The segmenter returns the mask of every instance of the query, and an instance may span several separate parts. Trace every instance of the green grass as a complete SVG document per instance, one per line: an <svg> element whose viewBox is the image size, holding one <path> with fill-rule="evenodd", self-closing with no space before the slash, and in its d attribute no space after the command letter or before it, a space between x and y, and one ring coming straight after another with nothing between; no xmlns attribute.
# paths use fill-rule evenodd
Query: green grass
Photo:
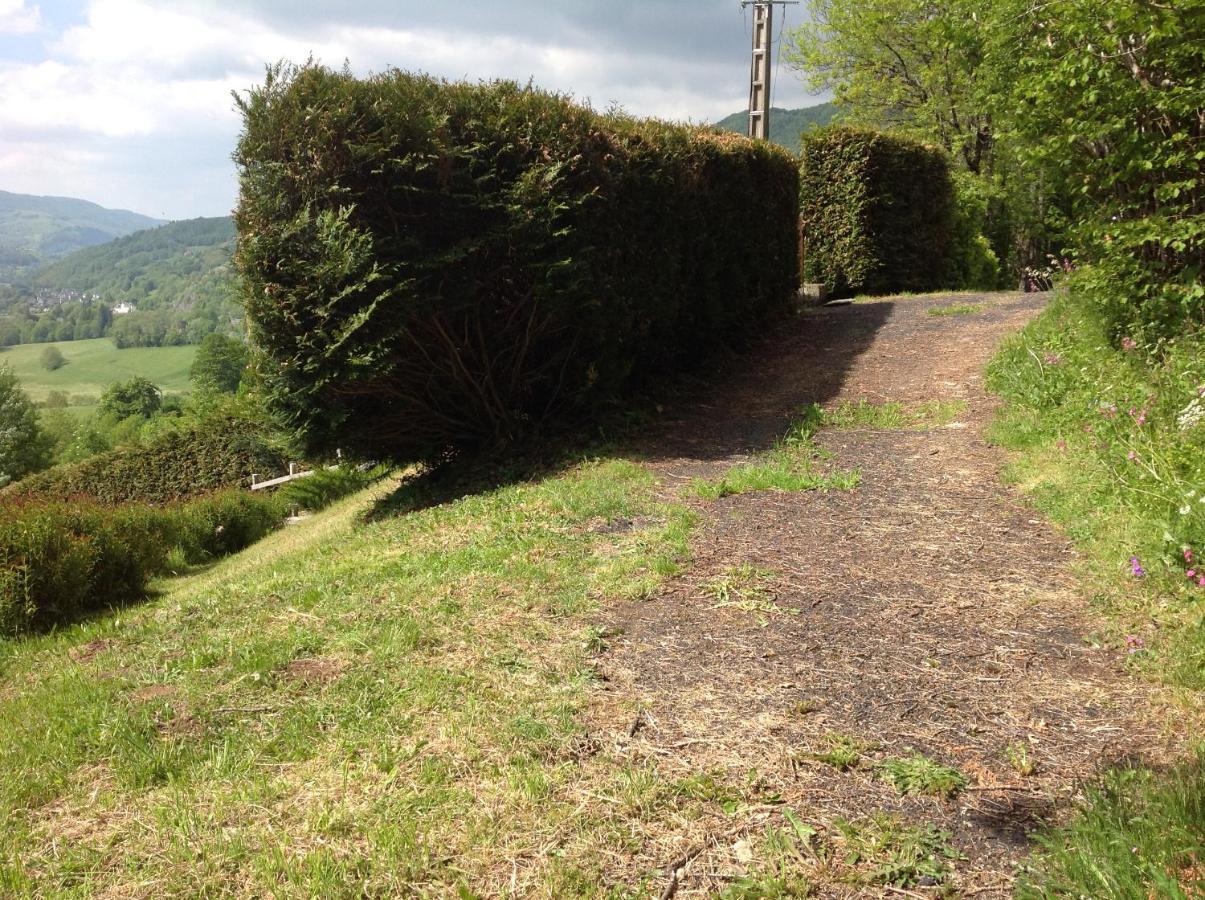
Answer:
<svg viewBox="0 0 1205 900"><path fill-rule="evenodd" d="M921 754L915 752L912 756L887 760L877 764L876 769L880 778L890 784L902 795L929 795L948 799L967 785L966 777L955 769L944 766Z"/></svg>
<svg viewBox="0 0 1205 900"><path fill-rule="evenodd" d="M1138 676L1164 681L1184 696L1185 719L1175 725L1187 735L1200 734L1199 701L1205 686L1205 587L1198 582L1205 542L1205 339L1187 335L1156 348L1118 348L1108 326L1090 302L1074 293L1059 297L1022 333L1006 343L988 370L988 385L1006 400L990 433L995 441L1015 452L1005 475L1068 534L1079 552L1079 575L1107 625L1093 640L1114 650ZM1110 775L1090 793L1080 815L1064 828L1049 833L1021 896L1159 897L1182 898L1201 892L1205 838L1205 787L1200 759L1169 774L1130 769ZM1022 774L1032 761L1014 753L1009 762Z"/></svg>
<svg viewBox="0 0 1205 900"><path fill-rule="evenodd" d="M821 740L824 749L803 754L808 758L822 762L842 772L855 768L861 763L863 754L869 751L873 745L847 734L833 732L824 735Z"/></svg>
<svg viewBox="0 0 1205 900"><path fill-rule="evenodd" d="M1024 900L1053 897L1132 898L1160 897L1169 900L1187 900L1205 895L1205 754L1194 761L1162 777L1143 769L1123 769L1110 772L1100 785L1090 790L1083 812L1067 828L1050 832L1042 839L1043 848L1029 864L1016 895Z"/></svg>
<svg viewBox="0 0 1205 900"><path fill-rule="evenodd" d="M941 317L971 315L979 313L986 309L986 304L953 304L945 306L940 306L931 308L927 311L927 315L934 317Z"/></svg>
<svg viewBox="0 0 1205 900"><path fill-rule="evenodd" d="M45 636L0 644L0 894L79 895L101 894L355 897L507 891L516 870L520 895L599 896L608 854L628 853L645 829L670 828L723 801L679 788L652 763L582 752L581 711L594 684L589 630L601 603L646 596L681 564L692 520L684 506L659 504L648 470L623 461L584 461L562 473L370 523L362 517L392 482L381 483L201 573L162 584L159 599ZM645 524L619 533L603 526L619 517ZM525 849L551 843L558 852L529 855Z"/></svg>
<svg viewBox="0 0 1205 900"><path fill-rule="evenodd" d="M786 614L797 614L797 610L785 609L776 605L774 592L771 587L774 573L754 567L750 562L727 568L723 573L708 580L703 586L703 591L713 598L715 609L733 609L754 615L762 627L767 626L771 617Z"/></svg>
<svg viewBox="0 0 1205 900"><path fill-rule="evenodd" d="M197 348L193 346L117 349L108 338L97 339L43 344L18 345L0 352L0 363L11 366L32 400L39 402L45 400L51 391L62 391L73 397L73 405L78 405L81 398L98 398L108 385L138 375L152 381L168 394L189 391L189 373ZM47 371L40 363L41 353L49 346L57 347L68 363L55 371Z"/></svg>
<svg viewBox="0 0 1205 900"><path fill-rule="evenodd" d="M709 480L699 479L691 483L689 489L694 495L712 501L727 496L762 491L849 490L856 488L861 481L858 471L823 471L817 464L823 456L812 440L812 435L820 424L819 409L813 405L805 410L801 418L775 446L749 463L734 466L717 479Z"/></svg>
<svg viewBox="0 0 1205 900"><path fill-rule="evenodd" d="M894 816L882 813L855 822L843 821L836 824L842 839L845 864L854 870L853 880L857 882L907 888L919 885L922 879L930 879L937 885L944 884L952 873L951 862L958 860L961 855L948 844L949 835L931 826L913 826Z"/></svg>
<svg viewBox="0 0 1205 900"><path fill-rule="evenodd" d="M846 430L859 429L920 429L947 425L955 421L966 412L967 406L964 401L936 400L913 404L890 401L875 403L860 399L856 401L844 401L832 410L825 410L817 406L815 413L823 427Z"/></svg>

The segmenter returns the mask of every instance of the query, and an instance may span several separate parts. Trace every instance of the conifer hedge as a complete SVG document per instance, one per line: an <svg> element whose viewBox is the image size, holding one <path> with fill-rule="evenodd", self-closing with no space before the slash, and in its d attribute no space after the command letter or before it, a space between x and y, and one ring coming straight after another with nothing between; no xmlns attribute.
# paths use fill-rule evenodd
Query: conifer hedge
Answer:
<svg viewBox="0 0 1205 900"><path fill-rule="evenodd" d="M950 286L950 258L955 245L955 192L946 157L938 150L899 136L839 125L803 136L800 187L800 209L805 248L802 270L804 282L824 282L835 297L863 293L880 294L901 291L927 291Z"/></svg>
<svg viewBox="0 0 1205 900"><path fill-rule="evenodd" d="M595 112L556 95L511 83L463 84L395 71L365 79L311 65L273 69L264 84L239 100L245 124L235 156L240 175L237 263L262 375L274 406L315 455L340 447L368 456L404 460L432 459L451 450L492 448L521 438L551 419L621 398L655 374L683 366L713 346L753 330L782 308L797 285L798 167L785 151L737 136Z"/></svg>

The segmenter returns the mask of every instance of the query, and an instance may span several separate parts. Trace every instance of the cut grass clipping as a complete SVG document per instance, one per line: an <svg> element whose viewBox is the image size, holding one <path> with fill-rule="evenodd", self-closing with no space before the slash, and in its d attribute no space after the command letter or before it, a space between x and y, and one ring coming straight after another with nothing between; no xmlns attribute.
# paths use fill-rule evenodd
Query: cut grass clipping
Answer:
<svg viewBox="0 0 1205 900"><path fill-rule="evenodd" d="M849 490L857 487L860 482L860 473L855 470L848 471L824 472L818 470L816 464L822 454L811 439L820 422L815 407L809 407L803 416L773 448L752 462L733 467L716 480L697 480L691 483L690 490L700 498L713 500L732 495L762 491Z"/></svg>
<svg viewBox="0 0 1205 900"><path fill-rule="evenodd" d="M877 764L876 768L881 779L890 784L900 793L906 795L930 795L948 799L967 785L966 778L957 770L944 766L921 754L917 753L909 757L892 759Z"/></svg>
<svg viewBox="0 0 1205 900"><path fill-rule="evenodd" d="M937 400L908 405L895 401L872 403L860 398L857 402L845 401L834 409L826 410L814 405L812 414L823 427L846 430L861 429L920 429L947 425L957 420L967 409L966 402Z"/></svg>
<svg viewBox="0 0 1205 900"><path fill-rule="evenodd" d="M361 517L395 482L385 481L192 577L166 582L153 602L28 640L0 644L0 896L361 896L436 895L596 896L606 867L637 828L666 829L705 802L678 794L652 763L594 759L581 751L580 714L594 679L587 648L590 619L602 599L646 596L684 557L691 513L656 502L654 479L643 467L620 461L587 461L551 478L506 487L365 525ZM525 857L516 870L510 860L556 835L557 852ZM621 518L646 524L620 532L597 525ZM581 805L583 782L609 802Z"/></svg>
<svg viewBox="0 0 1205 900"><path fill-rule="evenodd" d="M927 311L928 316L939 317L970 315L980 313L986 308L986 304L952 304L952 305L933 307Z"/></svg>

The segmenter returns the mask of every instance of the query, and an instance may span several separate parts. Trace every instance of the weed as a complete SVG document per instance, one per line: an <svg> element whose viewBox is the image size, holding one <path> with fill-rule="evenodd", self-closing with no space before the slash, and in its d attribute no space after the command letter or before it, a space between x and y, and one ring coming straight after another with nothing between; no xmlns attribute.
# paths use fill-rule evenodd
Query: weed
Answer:
<svg viewBox="0 0 1205 900"><path fill-rule="evenodd" d="M822 741L826 749L820 751L815 751L805 754L810 758L827 764L840 771L845 771L858 766L862 758L862 754L872 749L873 745L846 734L832 732L823 736Z"/></svg>
<svg viewBox="0 0 1205 900"><path fill-rule="evenodd" d="M960 854L948 844L949 835L931 826L910 826L897 817L882 813L854 822L842 820L834 823L844 845L844 862L855 869L854 881L908 888L927 880L940 885L951 875L950 862L961 858Z"/></svg>
<svg viewBox="0 0 1205 900"><path fill-rule="evenodd" d="M704 584L703 590L715 600L714 608L732 608L745 612L755 614L763 627L767 624L770 616L783 613L798 614L797 610L781 608L775 602L775 593L767 586L773 576L771 572L754 567L751 563L743 563L737 566L730 567Z"/></svg>
<svg viewBox="0 0 1205 900"><path fill-rule="evenodd" d="M926 313L930 316L937 317L970 315L979 313L986 309L986 304L955 304L930 308Z"/></svg>
<svg viewBox="0 0 1205 900"><path fill-rule="evenodd" d="M805 872L822 858L822 851L814 843L818 833L814 828L802 822L790 808L783 808L785 827L768 826L756 848L746 842L745 851L750 857L747 863L748 874L735 880L719 897L729 900L779 900L812 896L813 887Z"/></svg>
<svg viewBox="0 0 1205 900"><path fill-rule="evenodd" d="M966 786L966 778L955 769L944 766L921 754L915 753L909 757L886 760L876 766L880 777L903 795L921 794L949 798Z"/></svg>
<svg viewBox="0 0 1205 900"><path fill-rule="evenodd" d="M1026 777L1034 774L1037 769L1036 763L1030 753L1029 745L1023 742L1015 742L1009 744L1005 750L1005 758L1008 763L1019 775Z"/></svg>

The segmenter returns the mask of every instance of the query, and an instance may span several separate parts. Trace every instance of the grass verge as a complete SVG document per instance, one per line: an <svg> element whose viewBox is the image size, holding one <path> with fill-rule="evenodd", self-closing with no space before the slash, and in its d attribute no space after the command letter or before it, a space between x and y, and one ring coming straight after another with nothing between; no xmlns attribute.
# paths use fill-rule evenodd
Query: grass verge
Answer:
<svg viewBox="0 0 1205 900"><path fill-rule="evenodd" d="M936 400L913 404L906 404L896 401L872 403L863 399L856 401L844 401L833 409L825 410L817 406L812 413L823 427L845 430L866 429L920 429L950 425L966 412L967 406L964 401Z"/></svg>
<svg viewBox="0 0 1205 900"><path fill-rule="evenodd" d="M1205 363L1205 341L1198 333L1148 348L1126 334L1115 343L1091 304L1073 294L1060 296L1026 330L1005 345L988 370L988 385L1006 401L990 433L995 442L1017 452L1005 474L1029 496L1033 504L1062 526L1081 551L1081 572L1109 626L1094 638L1122 652L1135 673L1170 684L1183 699L1187 724L1199 721L1205 678ZM1064 829L1050 833L1029 877L1025 896L1188 897L1201 880L1205 787L1198 764L1164 777L1140 770L1115 773L1090 794L1080 817ZM1169 836L1167 848L1155 848L1157 833ZM1026 759L1013 764L1024 775Z"/></svg>
<svg viewBox="0 0 1205 900"><path fill-rule="evenodd" d="M972 315L981 312L986 308L986 304L954 304L930 308L926 314L932 317L942 317Z"/></svg>
<svg viewBox="0 0 1205 900"><path fill-rule="evenodd" d="M0 643L0 865L0 892L7 895L286 896L352 897L509 891L517 895L596 896L604 892L601 869L664 820L685 821L715 801L675 789L654 765L617 758L601 762L578 717L595 678L589 656L591 615L604 599L644 596L677 568L686 551L690 512L658 503L650 473L623 461L585 461L560 474L366 524L362 516L388 488L380 484L197 575L164 583L159 600L42 637Z"/></svg>

